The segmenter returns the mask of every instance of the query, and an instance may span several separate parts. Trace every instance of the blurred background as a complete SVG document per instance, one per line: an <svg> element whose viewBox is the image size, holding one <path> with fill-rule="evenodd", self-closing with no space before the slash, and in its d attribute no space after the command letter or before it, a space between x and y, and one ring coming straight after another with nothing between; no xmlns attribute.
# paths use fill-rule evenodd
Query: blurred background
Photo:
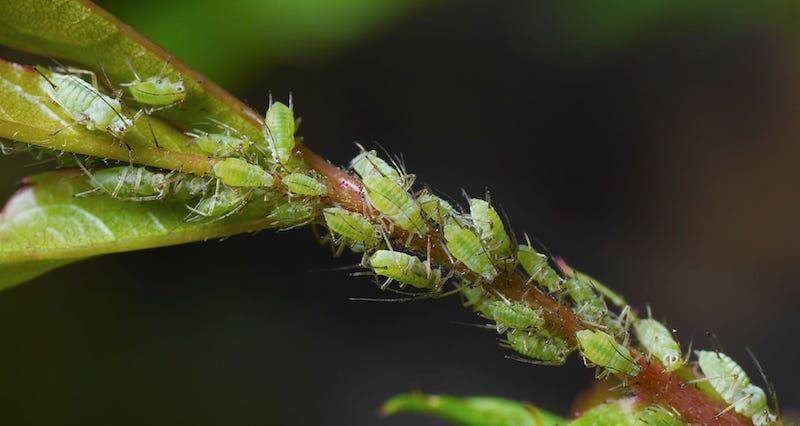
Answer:
<svg viewBox="0 0 800 426"><path fill-rule="evenodd" d="M798 233L800 174L800 2L684 1L667 2L322 0L158 1L103 1L98 3L263 112L269 90L281 100L292 91L307 146L341 165L357 153L353 141L401 155L419 180L449 195L490 193L509 215L514 230L536 236L554 253L622 292L638 308L652 307L655 317L676 328L684 346L710 347L705 332L714 331L726 349L757 379L758 372L744 350L751 348L776 386L785 409L798 408L800 389L794 387L800 326L800 239ZM453 298L412 303L350 302L349 297L386 297L367 278L353 278L335 268L357 263L358 256L332 257L305 229L102 257L73 265L0 294L0 404L6 424L216 425L313 424L401 425L442 423L410 416L381 419L377 407L392 394L414 390L461 395L494 395L527 401L567 414L576 395L591 383L593 374L574 357L562 368L539 367L506 360L495 333L459 324L478 321ZM0 197L10 196L20 178L35 171L25 156L0 158Z"/></svg>

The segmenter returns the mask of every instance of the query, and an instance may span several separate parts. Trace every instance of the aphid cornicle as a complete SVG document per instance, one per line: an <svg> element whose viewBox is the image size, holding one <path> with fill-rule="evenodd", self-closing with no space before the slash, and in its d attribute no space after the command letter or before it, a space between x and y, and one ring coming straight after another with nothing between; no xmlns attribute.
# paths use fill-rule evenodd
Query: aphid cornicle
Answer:
<svg viewBox="0 0 800 426"><path fill-rule="evenodd" d="M774 422L777 418L768 411L766 393L759 387L751 384L749 378L743 369L732 359L723 353L710 351L696 351L700 368L716 392L739 413L752 419L754 425L765 425Z"/></svg>
<svg viewBox="0 0 800 426"><path fill-rule="evenodd" d="M372 176L382 176L390 179L398 185L403 186L405 182L399 171L378 156L375 151L362 151L362 152L353 159L350 164L351 168L363 179Z"/></svg>
<svg viewBox="0 0 800 426"><path fill-rule="evenodd" d="M541 328L544 323L544 318L541 310L534 309L523 303L504 300L493 300L482 303L482 310L486 312L487 318L494 320L497 325L498 332L502 332L510 328L525 330L537 330Z"/></svg>
<svg viewBox="0 0 800 426"><path fill-rule="evenodd" d="M310 176L300 173L292 173L285 176L281 179L281 184L285 186L290 193L309 196L321 196L327 194L327 188L325 184Z"/></svg>
<svg viewBox="0 0 800 426"><path fill-rule="evenodd" d="M552 293L560 291L563 287L563 280L553 268L549 265L547 256L540 253L528 245L518 245L517 258L520 264L532 279L546 288Z"/></svg>
<svg viewBox="0 0 800 426"><path fill-rule="evenodd" d="M330 231L347 239L351 242L362 243L367 247L373 247L377 245L379 241L379 232L377 227L360 214L338 207L332 207L323 209L323 215L327 226Z"/></svg>
<svg viewBox="0 0 800 426"><path fill-rule="evenodd" d="M420 206L426 218L440 225L444 225L448 218L456 216L456 210L446 201L426 191L417 198L417 202Z"/></svg>
<svg viewBox="0 0 800 426"><path fill-rule="evenodd" d="M224 184L236 187L269 187L273 185L273 176L260 167L237 158L227 158L214 164L213 169L214 175L221 180Z"/></svg>
<svg viewBox="0 0 800 426"><path fill-rule="evenodd" d="M657 321L652 319L642 319L634 323L634 325L639 341L648 353L652 355L659 360L667 371L673 371L679 368L683 365L680 346L666 327Z"/></svg>
<svg viewBox="0 0 800 426"><path fill-rule="evenodd" d="M511 349L526 357L534 360L538 363L549 365L563 365L570 351L566 344L562 339L550 335L543 331L535 332L529 332L521 330L513 330L506 334L507 344Z"/></svg>
<svg viewBox="0 0 800 426"><path fill-rule="evenodd" d="M510 239L504 228L504 225L499 215L496 211L487 201L473 198L469 200L470 214L473 224L481 239L487 252L496 259L511 255L511 250Z"/></svg>
<svg viewBox="0 0 800 426"><path fill-rule="evenodd" d="M295 145L295 122L292 107L279 102L273 102L269 107L265 115L265 121L263 130L265 138L268 142L275 161L281 164L286 164L289 160L293 152Z"/></svg>
<svg viewBox="0 0 800 426"><path fill-rule="evenodd" d="M378 250L369 258L369 264L376 274L419 288L435 290L441 286L442 282L441 274L438 269L430 269L426 267L425 263L415 256L404 253L387 250Z"/></svg>
<svg viewBox="0 0 800 426"><path fill-rule="evenodd" d="M576 335L581 351L587 365L592 364L603 368L612 373L622 373L633 377L639 373L640 368L633 359L629 350L620 344L611 336L601 331L593 330L580 330Z"/></svg>
<svg viewBox="0 0 800 426"><path fill-rule="evenodd" d="M41 66L33 67L42 75L46 82L43 86L51 99L72 116L74 120L83 124L90 130L98 130L106 132L117 138L121 138L133 124L133 120L124 115L119 101L101 93L98 89L76 75L60 73Z"/></svg>
<svg viewBox="0 0 800 426"><path fill-rule="evenodd" d="M101 190L115 198L132 199L142 201L162 198L167 194L168 186L164 174L150 171L144 167L125 166L101 169L92 174L90 180Z"/></svg>
<svg viewBox="0 0 800 426"><path fill-rule="evenodd" d="M472 230L462 227L453 220L451 220L444 226L445 245L450 253L470 270L479 275L486 280L491 281L498 275L498 271L493 265L491 260L483 247L479 238Z"/></svg>
<svg viewBox="0 0 800 426"><path fill-rule="evenodd" d="M400 228L419 235L424 235L428 230L427 224L422 217L420 208L416 201L399 185L388 177L374 175L368 175L363 181L370 204Z"/></svg>

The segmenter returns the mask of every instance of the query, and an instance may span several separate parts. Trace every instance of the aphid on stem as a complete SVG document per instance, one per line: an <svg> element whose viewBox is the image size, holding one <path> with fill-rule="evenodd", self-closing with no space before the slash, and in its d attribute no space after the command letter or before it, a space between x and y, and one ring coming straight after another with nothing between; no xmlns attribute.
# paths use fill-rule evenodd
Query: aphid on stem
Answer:
<svg viewBox="0 0 800 426"><path fill-rule="evenodd" d="M134 100L140 104L150 107L148 113L171 107L182 103L186 97L186 91L182 80L174 81L164 75L170 62L166 61L159 74L142 80L129 61L128 64L135 78L132 82L120 84L120 86L127 87Z"/></svg>
<svg viewBox="0 0 800 426"><path fill-rule="evenodd" d="M214 175L221 180L224 184L235 187L272 187L274 180L272 175L259 166L247 162L238 158L227 158L214 164L213 169Z"/></svg>
<svg viewBox="0 0 800 426"><path fill-rule="evenodd" d="M280 102L273 102L270 94L269 106L265 116L265 120L263 130L264 136L268 143L273 155L275 162L282 164L286 166L289 162L295 147L295 139L294 137L296 129L291 94L288 106Z"/></svg>
<svg viewBox="0 0 800 426"><path fill-rule="evenodd" d="M395 280L403 284L407 284L419 288L429 289L433 291L438 291L441 287L443 283L441 272L437 269L431 269L425 263L415 256L404 253L387 250L377 250L369 259L369 265L376 274L389 278L389 280L381 287L386 287L391 280Z"/></svg>
<svg viewBox="0 0 800 426"><path fill-rule="evenodd" d="M633 376L637 375L640 369L634 360L629 350L620 344L611 336L601 331L595 330L580 330L576 335L585 362L587 366L594 365L605 369L599 376L605 376L611 373L618 373Z"/></svg>
<svg viewBox="0 0 800 426"><path fill-rule="evenodd" d="M509 348L532 360L522 360L522 361L548 365L563 365L570 351L566 343L562 339L549 335L546 331L531 332L520 330L511 330L506 335L507 339L505 343Z"/></svg>
<svg viewBox="0 0 800 426"><path fill-rule="evenodd" d="M450 254L463 264L470 270L488 281L493 280L498 274L498 270L493 264L481 243L480 238L471 230L460 225L454 220L450 220L444 227L445 245Z"/></svg>

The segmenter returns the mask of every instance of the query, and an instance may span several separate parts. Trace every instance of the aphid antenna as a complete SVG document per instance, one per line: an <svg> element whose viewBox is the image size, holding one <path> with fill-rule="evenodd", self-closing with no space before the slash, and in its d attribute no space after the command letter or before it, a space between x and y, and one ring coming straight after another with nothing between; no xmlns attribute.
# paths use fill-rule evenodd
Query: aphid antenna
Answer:
<svg viewBox="0 0 800 426"><path fill-rule="evenodd" d="M767 386L770 398L773 404L773 408L779 419L782 415L778 401L777 393L773 382L768 379L764 370L761 364L753 352L749 347L744 347L748 355L752 360L756 367L762 379L766 386Z"/></svg>
<svg viewBox="0 0 800 426"><path fill-rule="evenodd" d="M168 55L166 60L162 66L160 71L159 72L158 77L159 79L163 78L166 73L168 66L170 66L173 59L173 55Z"/></svg>
<svg viewBox="0 0 800 426"><path fill-rule="evenodd" d="M504 358L510 360L528 364L548 366L556 366L564 364L556 361L549 361L551 362L544 361L540 361L521 357L512 355L505 355Z"/></svg>
<svg viewBox="0 0 800 426"><path fill-rule="evenodd" d="M485 329L494 330L496 329L496 325L491 323L485 324L480 324L458 321L450 321L451 325L452 324L471 327Z"/></svg>
<svg viewBox="0 0 800 426"><path fill-rule="evenodd" d="M713 351L717 353L718 357L720 355L719 354L724 352L721 342L720 342L715 333L711 331L706 331L706 335L710 342L712 346Z"/></svg>
<svg viewBox="0 0 800 426"><path fill-rule="evenodd" d="M36 72L47 81L53 89L56 89L57 87L45 74L40 71L38 66L34 66L33 68L35 71Z"/></svg>
<svg viewBox="0 0 800 426"><path fill-rule="evenodd" d="M142 81L140 77L136 71L129 57L125 56L126 63L128 66L134 77L137 82ZM135 83L123 83L125 84L121 84L121 86L129 86Z"/></svg>
<svg viewBox="0 0 800 426"><path fill-rule="evenodd" d="M104 83L108 89L112 91L115 95L115 99L119 100L122 96L123 93L121 89L116 89L110 80L104 65L101 61L100 66L101 72L103 77Z"/></svg>

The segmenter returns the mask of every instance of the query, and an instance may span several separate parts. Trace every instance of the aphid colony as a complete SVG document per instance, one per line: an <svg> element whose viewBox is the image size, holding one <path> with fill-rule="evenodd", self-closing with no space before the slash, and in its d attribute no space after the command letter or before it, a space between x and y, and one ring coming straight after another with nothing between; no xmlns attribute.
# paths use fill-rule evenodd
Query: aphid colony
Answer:
<svg viewBox="0 0 800 426"><path fill-rule="evenodd" d="M316 211L305 212L316 204L315 199L327 194L327 186L320 176L298 165L295 153L295 122L292 106L270 101L263 128L264 140L253 141L223 123L211 120L210 125L218 131L196 129L186 133L191 147L215 160L210 176L197 176L175 172L163 172L133 165L113 167L90 171L79 161L80 166L89 177L92 189L81 194L100 192L115 198L132 201L174 200L186 203L190 212L189 220L205 218L222 219L237 212L251 201L269 198L279 191L289 195L288 203L297 204L291 208L304 221L316 216ZM160 110L179 106L185 100L187 93L182 81L164 75L165 68L157 75L143 79L131 68L135 80L118 85L129 92L131 102L142 108L133 115L122 102L122 91L114 97L104 94L98 85L96 76L88 71L62 67L53 69L37 66L36 71L42 76L44 92L75 121L70 125L84 125L88 130L104 132L121 142L139 118ZM284 217L280 222L292 226L299 222ZM83 79L82 75L91 75L92 84Z"/></svg>
<svg viewBox="0 0 800 426"><path fill-rule="evenodd" d="M560 265L556 268L550 258L536 250L528 239L521 245L507 232L500 216L488 200L468 199L468 211L461 210L427 190L411 193L415 177L396 164L389 164L372 151L362 149L349 166L362 180L367 209L359 213L336 206L323 207L320 198L327 194L326 181L306 167L296 153L295 138L296 125L292 106L270 101L263 125L263 140L252 140L220 122L212 122L220 131L194 130L186 133L197 149L215 160L210 176L198 176L177 172L162 172L132 165L89 170L77 161L90 178L91 192L99 192L115 198L133 201L173 200L185 203L192 213L188 220L211 218L215 220L232 215L251 202L273 200L268 216L276 226L289 227L308 222L324 223L335 246L365 253L362 265L378 276L386 278L384 288L394 281L435 295L441 293L446 282L453 277L466 305L491 322L498 333L504 334L503 345L522 355L528 362L560 365L577 348L587 365L598 367L600 377L612 374L625 379L637 376L644 362L656 361L666 372L680 372L710 384L710 389L732 409L759 425L774 423L777 417L769 411L765 391L752 384L742 369L730 357L718 352L696 351L702 378L691 372L671 331L653 318L639 319L617 294L585 275ZM121 84L141 109L132 116L118 97L110 97L80 77L81 70L38 68L46 94L79 124L121 140L141 115L180 105L187 96L182 81L161 74L143 80L137 73L133 82ZM518 274L533 291L541 291L566 306L582 321L584 329L576 333L574 346L547 329L543 310L508 298L487 284L502 274ZM618 404L597 407L597 416L637 416L648 424L681 424L676 415L664 407L656 406L633 410ZM448 272L431 263L430 247L432 243L443 249L456 266ZM391 245L406 246L413 240L427 240L427 252L417 244L415 254L396 250ZM631 351L629 329L632 324L641 352ZM607 308L607 300L622 309L618 315Z"/></svg>

